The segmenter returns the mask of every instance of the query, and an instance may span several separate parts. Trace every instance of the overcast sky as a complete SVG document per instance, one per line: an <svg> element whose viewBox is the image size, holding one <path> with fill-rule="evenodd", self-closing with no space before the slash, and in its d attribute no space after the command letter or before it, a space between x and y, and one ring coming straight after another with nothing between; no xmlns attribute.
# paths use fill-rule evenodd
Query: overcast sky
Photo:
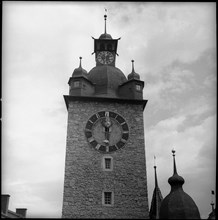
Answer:
<svg viewBox="0 0 218 220"><path fill-rule="evenodd" d="M22 207L27 208L27 217L61 217L63 194L64 170L67 124L67 112L63 96L68 94L68 80L74 69L79 66L79 56L83 56L82 65L89 72L95 65L94 52L94 42L91 36L98 38L104 31L104 7L108 10L107 32L114 38L122 37L118 44L118 55L116 65L127 76L131 71L131 60L135 59L135 71L140 74L141 80L145 81L144 97L148 102L144 112L145 140L149 203L149 209L154 186L154 163L153 158L156 154L158 181L163 197L169 194L170 188L168 178L173 175L172 148L176 150L177 172L186 180L183 188L194 200L198 207L202 218L207 218L211 210L211 190L215 190L216 138L216 87L217 83L216 70L216 38L215 3L192 3L100 2L15 2L3 1L2 64L2 193L11 194L9 208L12 212L17 208Z"/></svg>

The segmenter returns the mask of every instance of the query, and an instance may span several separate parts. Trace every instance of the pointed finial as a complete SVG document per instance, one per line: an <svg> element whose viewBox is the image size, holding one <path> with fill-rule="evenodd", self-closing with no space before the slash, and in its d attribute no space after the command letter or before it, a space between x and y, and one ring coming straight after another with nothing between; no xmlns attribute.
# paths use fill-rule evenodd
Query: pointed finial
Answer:
<svg viewBox="0 0 218 220"><path fill-rule="evenodd" d="M80 61L80 63L79 67L81 68L81 63L82 57L79 57Z"/></svg>
<svg viewBox="0 0 218 220"><path fill-rule="evenodd" d="M157 179L156 166L156 157L154 155L154 165L155 179L155 187L157 187L158 186Z"/></svg>
<svg viewBox="0 0 218 220"><path fill-rule="evenodd" d="M154 168L156 168L156 156L154 154Z"/></svg>
<svg viewBox="0 0 218 220"><path fill-rule="evenodd" d="M105 23L105 35L106 33L106 26L107 14L106 16L107 9L105 7L105 13L104 17Z"/></svg>
<svg viewBox="0 0 218 220"><path fill-rule="evenodd" d="M131 60L132 64L132 72L136 72L134 70L134 60Z"/></svg>
<svg viewBox="0 0 218 220"><path fill-rule="evenodd" d="M177 152L173 149L175 148L172 149L173 156L174 170L174 174L177 174L176 164L175 159L175 152Z"/></svg>

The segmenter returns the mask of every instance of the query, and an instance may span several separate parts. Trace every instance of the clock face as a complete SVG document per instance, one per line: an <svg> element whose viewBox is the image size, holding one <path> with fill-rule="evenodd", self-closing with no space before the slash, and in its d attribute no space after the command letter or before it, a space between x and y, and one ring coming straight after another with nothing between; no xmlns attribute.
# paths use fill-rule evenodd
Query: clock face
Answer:
<svg viewBox="0 0 218 220"><path fill-rule="evenodd" d="M114 60L114 56L111 52L107 51L103 51L99 52L97 56L97 60L102 64L111 64Z"/></svg>
<svg viewBox="0 0 218 220"><path fill-rule="evenodd" d="M103 153L108 153L113 152L120 149L124 147L129 137L129 129L127 124L124 118L118 114L110 111L101 111L91 116L86 124L85 131L85 135L89 144L94 148L99 151Z"/></svg>

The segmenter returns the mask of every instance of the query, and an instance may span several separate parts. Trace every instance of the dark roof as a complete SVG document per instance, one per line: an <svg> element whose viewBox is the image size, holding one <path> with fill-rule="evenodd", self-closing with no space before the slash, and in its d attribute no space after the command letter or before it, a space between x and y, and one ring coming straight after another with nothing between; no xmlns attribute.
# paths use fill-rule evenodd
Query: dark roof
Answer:
<svg viewBox="0 0 218 220"><path fill-rule="evenodd" d="M153 195L152 199L151 206L149 214L150 219L158 219L159 217L159 212L161 204L161 203L163 199L161 192L158 186L157 175L156 170L156 166L154 166L155 172L155 187L153 193Z"/></svg>
<svg viewBox="0 0 218 220"><path fill-rule="evenodd" d="M181 187L176 190L171 191L164 199L161 204L160 211L160 219L200 219L200 216L199 211L195 203L191 197L186 193L185 193Z"/></svg>
<svg viewBox="0 0 218 220"><path fill-rule="evenodd" d="M216 208L214 208L210 214L209 213L208 219L216 219Z"/></svg>
<svg viewBox="0 0 218 220"><path fill-rule="evenodd" d="M168 179L168 181L171 186L171 190L169 194L164 198L161 204L160 211L160 219L200 219L200 214L198 208L195 203L193 199L186 193L183 190L182 186L185 182L183 178L177 174L175 159L175 152L173 149L173 154L174 172L173 176Z"/></svg>
<svg viewBox="0 0 218 220"><path fill-rule="evenodd" d="M132 71L128 76L128 80L135 79L140 80L140 75L139 74L135 72L134 67L134 60L132 60Z"/></svg>
<svg viewBox="0 0 218 220"><path fill-rule="evenodd" d="M100 39L113 39L111 35L106 33L102 34L101 34L99 38Z"/></svg>
<svg viewBox="0 0 218 220"><path fill-rule="evenodd" d="M137 73L133 72L128 75L128 80L135 79L140 80L140 75Z"/></svg>
<svg viewBox="0 0 218 220"><path fill-rule="evenodd" d="M74 69L72 76L73 77L83 76L87 78L87 71L86 70L82 68L81 61L82 57L80 57L80 63L78 68Z"/></svg>
<svg viewBox="0 0 218 220"><path fill-rule="evenodd" d="M88 78L95 86L96 90L96 94L106 94L106 97L117 97L117 95L116 93L119 86L121 84L127 81L126 77L125 76L121 70L113 66L105 65L101 66L97 66L91 69L89 73L88 74Z"/></svg>

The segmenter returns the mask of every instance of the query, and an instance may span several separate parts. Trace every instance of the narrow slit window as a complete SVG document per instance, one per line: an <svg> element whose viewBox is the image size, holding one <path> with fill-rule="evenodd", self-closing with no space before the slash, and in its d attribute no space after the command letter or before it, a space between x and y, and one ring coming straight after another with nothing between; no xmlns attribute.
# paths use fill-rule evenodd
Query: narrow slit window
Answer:
<svg viewBox="0 0 218 220"><path fill-rule="evenodd" d="M111 169L111 158L105 158L105 169Z"/></svg>
<svg viewBox="0 0 218 220"><path fill-rule="evenodd" d="M107 205L111 205L112 203L112 192L104 192L104 204Z"/></svg>
<svg viewBox="0 0 218 220"><path fill-rule="evenodd" d="M113 158L110 156L103 156L102 161L102 167L103 171L113 171Z"/></svg>

